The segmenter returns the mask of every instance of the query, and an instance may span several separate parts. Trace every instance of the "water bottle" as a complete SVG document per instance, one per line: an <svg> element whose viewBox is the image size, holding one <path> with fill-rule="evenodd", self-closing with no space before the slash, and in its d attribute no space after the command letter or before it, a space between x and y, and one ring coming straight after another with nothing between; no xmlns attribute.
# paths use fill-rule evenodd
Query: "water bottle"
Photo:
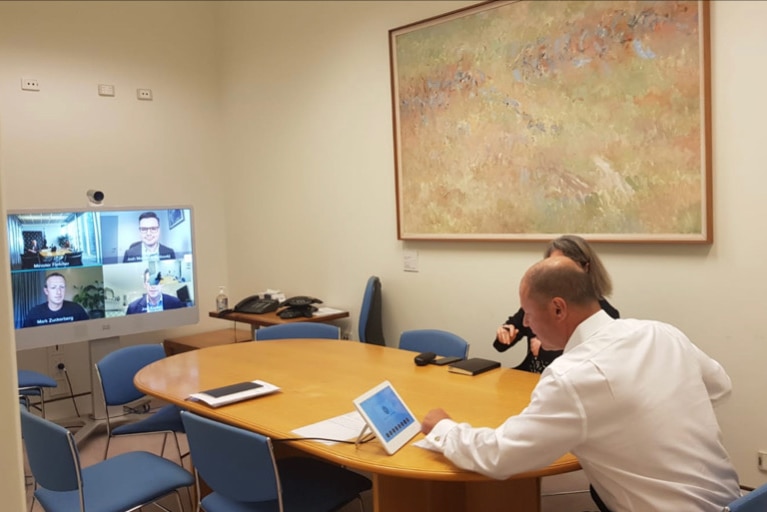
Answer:
<svg viewBox="0 0 767 512"><path fill-rule="evenodd" d="M216 297L216 312L220 312L228 308L228 298L225 292L225 287L220 285L218 294Z"/></svg>

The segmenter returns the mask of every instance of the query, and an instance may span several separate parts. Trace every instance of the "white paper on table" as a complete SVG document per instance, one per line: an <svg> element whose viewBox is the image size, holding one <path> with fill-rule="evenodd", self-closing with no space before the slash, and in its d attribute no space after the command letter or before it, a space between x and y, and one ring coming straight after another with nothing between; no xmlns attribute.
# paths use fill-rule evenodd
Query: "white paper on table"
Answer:
<svg viewBox="0 0 767 512"><path fill-rule="evenodd" d="M360 434L366 423L357 411L353 411L293 430L293 432L301 437L312 438L324 438L329 440L317 440L318 442L329 445L335 444L340 441L356 439Z"/></svg>

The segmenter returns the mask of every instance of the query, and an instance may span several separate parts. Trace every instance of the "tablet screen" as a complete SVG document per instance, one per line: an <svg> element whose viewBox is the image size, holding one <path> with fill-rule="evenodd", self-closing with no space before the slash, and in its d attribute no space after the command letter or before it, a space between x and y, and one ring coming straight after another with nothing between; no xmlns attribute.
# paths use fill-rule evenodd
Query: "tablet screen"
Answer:
<svg viewBox="0 0 767 512"><path fill-rule="evenodd" d="M376 436L380 440L388 454L393 454L417 434L420 430L420 424L388 381L385 381L354 400L355 406Z"/></svg>

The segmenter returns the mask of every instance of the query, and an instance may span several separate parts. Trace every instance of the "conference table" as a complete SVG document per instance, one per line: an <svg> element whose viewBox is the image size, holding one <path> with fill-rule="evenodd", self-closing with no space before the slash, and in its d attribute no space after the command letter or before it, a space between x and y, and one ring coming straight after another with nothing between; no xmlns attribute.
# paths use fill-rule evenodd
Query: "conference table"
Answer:
<svg viewBox="0 0 767 512"><path fill-rule="evenodd" d="M414 352L345 340L292 339L287 340L248 342L216 346L177 354L151 364L139 371L134 380L136 387L145 393L205 416L269 436L278 448L287 445L294 450L370 474L373 482L373 502L375 512L540 511L540 477L574 471L580 468L577 458L568 453L547 467L499 481L457 468L442 455L413 445L424 436L419 434L394 455L387 455L377 440L358 445L340 443L329 445L313 440L278 441L297 438L296 429L354 411L353 399L386 379L390 381L419 420L433 407L444 407L455 419L479 426L497 426L509 416L519 413L528 403L539 375L503 368L472 376L450 373L445 366L416 366L413 362ZM190 394L256 378L280 387L277 393L217 408L186 400Z"/></svg>

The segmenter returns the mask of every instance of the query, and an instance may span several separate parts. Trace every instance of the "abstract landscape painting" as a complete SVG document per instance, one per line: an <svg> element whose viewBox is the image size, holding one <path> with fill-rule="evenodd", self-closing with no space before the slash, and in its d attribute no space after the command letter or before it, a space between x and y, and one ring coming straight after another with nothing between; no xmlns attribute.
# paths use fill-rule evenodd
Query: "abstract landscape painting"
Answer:
<svg viewBox="0 0 767 512"><path fill-rule="evenodd" d="M390 31L399 239L409 240L547 240L561 233L576 233L594 241L711 243L712 235L707 5L696 1L523 1L490 2Z"/></svg>

